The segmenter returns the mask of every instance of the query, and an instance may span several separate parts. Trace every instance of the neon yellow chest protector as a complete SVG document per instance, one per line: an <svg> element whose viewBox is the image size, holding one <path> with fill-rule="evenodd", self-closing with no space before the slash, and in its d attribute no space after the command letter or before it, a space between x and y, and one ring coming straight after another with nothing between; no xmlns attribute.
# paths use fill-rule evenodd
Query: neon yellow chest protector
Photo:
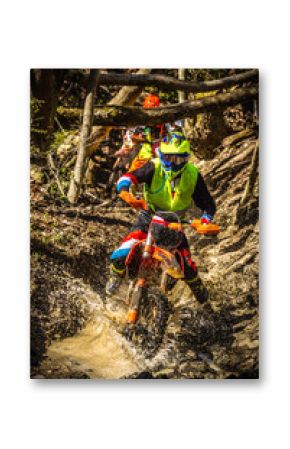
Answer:
<svg viewBox="0 0 290 449"><path fill-rule="evenodd" d="M158 209L166 211L172 211L176 212L185 210L191 207L192 203L192 196L195 189L198 176L198 169L193 164L188 162L185 166L181 174L179 182L173 187L170 178L162 168L161 163L159 158L151 159L155 166L155 170L151 184L151 186L145 186L144 196L147 203L154 209Z"/></svg>

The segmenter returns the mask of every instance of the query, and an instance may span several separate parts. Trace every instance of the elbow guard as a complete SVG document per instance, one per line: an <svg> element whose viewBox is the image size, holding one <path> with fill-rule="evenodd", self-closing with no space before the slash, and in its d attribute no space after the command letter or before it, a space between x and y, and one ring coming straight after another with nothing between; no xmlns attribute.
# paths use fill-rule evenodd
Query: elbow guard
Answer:
<svg viewBox="0 0 290 449"><path fill-rule="evenodd" d="M116 188L117 188L117 192L120 193L121 189L122 191L123 189L128 191L132 183L132 182L131 178L125 175L118 180Z"/></svg>

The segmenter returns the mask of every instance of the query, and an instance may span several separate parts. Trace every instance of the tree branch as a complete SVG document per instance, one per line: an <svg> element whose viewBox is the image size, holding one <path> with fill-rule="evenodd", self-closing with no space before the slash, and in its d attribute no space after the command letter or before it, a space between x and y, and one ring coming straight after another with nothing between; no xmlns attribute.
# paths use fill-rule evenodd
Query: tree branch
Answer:
<svg viewBox="0 0 290 449"><path fill-rule="evenodd" d="M242 73L230 76L217 80L204 81L202 82L178 80L172 77L161 75L125 74L101 73L99 81L100 85L123 85L146 86L155 86L163 89L164 90L178 90L188 92L203 92L226 88L240 83L259 79L258 78L258 72L257 68L252 70L249 70Z"/></svg>
<svg viewBox="0 0 290 449"><path fill-rule="evenodd" d="M60 181L58 171L54 163L53 158L51 153L48 153L47 160L48 158L49 167L54 177L60 192L63 197L65 196L65 194Z"/></svg>
<svg viewBox="0 0 290 449"><path fill-rule="evenodd" d="M215 110L250 100L258 97L258 87L249 87L240 89L229 93L223 93L202 98L194 101L171 105L154 109L144 109L140 107L112 106L100 107L94 108L94 125L113 126L124 126L153 125L168 122L172 122L178 119L193 117L197 114Z"/></svg>

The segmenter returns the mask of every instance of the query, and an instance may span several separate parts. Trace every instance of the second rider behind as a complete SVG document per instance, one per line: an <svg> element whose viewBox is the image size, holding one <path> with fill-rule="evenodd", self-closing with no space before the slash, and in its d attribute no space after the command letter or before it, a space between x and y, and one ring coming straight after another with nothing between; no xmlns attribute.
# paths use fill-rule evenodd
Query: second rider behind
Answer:
<svg viewBox="0 0 290 449"><path fill-rule="evenodd" d="M130 171L134 170L142 166L152 158L157 156L157 150L163 137L165 136L165 130L164 125L156 125L151 127L139 127L127 130L126 135L129 135L130 145L124 143L121 149L116 152L115 156L126 159L131 159L129 170ZM159 107L160 101L158 95L148 95L144 100L143 105L144 109L156 108Z"/></svg>

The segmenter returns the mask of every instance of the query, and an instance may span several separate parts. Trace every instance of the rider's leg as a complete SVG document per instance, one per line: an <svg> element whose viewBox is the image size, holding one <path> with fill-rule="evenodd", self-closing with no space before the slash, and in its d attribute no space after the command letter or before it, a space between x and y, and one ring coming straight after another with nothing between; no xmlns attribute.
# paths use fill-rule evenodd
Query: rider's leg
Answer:
<svg viewBox="0 0 290 449"><path fill-rule="evenodd" d="M125 275L126 267L125 263L127 255L128 255L133 245L140 240L146 238L146 234L140 230L135 231L131 232L122 240L120 247L115 250L111 255L110 259L111 261L110 270L110 274L109 279L106 285L106 294L113 294L119 287L122 281L122 279Z"/></svg>
<svg viewBox="0 0 290 449"><path fill-rule="evenodd" d="M106 284L106 294L111 295L116 292L120 285L125 272L125 269L117 270L114 264L111 264L110 269L110 273L109 278Z"/></svg>
<svg viewBox="0 0 290 449"><path fill-rule="evenodd" d="M182 259L182 263L186 282L190 288L199 303L205 303L208 297L208 292L201 279L198 274L197 265L192 261L191 257L188 243L185 235L181 244L178 248L181 254Z"/></svg>
<svg viewBox="0 0 290 449"><path fill-rule="evenodd" d="M145 213L146 212L141 212L138 217L136 221L133 225L129 234L123 238L120 246L111 254L110 258L111 262L110 269L110 274L109 279L106 285L106 290L107 294L113 294L117 290L120 285L125 274L126 267L125 264L126 258L130 251L133 245L140 240L145 239L148 231L148 226L150 222L150 215Z"/></svg>
<svg viewBox="0 0 290 449"><path fill-rule="evenodd" d="M128 255L133 245L139 241L146 238L146 233L139 229L133 230L127 235L123 239L120 246L111 254L110 258L111 262L112 270L117 273L121 276L125 273L125 262Z"/></svg>

